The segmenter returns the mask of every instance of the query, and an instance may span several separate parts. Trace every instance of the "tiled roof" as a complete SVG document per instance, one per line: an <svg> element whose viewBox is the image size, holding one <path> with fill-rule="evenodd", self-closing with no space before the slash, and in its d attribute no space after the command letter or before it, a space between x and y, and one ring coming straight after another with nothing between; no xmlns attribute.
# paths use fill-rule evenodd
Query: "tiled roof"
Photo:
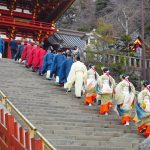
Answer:
<svg viewBox="0 0 150 150"><path fill-rule="evenodd" d="M86 33L77 31L62 29L60 29L60 31L54 34L55 35L49 38L49 42L53 44L60 44L64 47L70 48L71 47L77 46L80 49L84 49L86 45L86 40L82 38L86 35Z"/></svg>

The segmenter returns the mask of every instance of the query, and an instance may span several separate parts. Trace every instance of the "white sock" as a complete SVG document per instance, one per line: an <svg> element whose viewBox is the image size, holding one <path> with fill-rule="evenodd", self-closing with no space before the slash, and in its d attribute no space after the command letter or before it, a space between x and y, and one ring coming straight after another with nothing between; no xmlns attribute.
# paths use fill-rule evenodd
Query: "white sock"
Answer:
<svg viewBox="0 0 150 150"><path fill-rule="evenodd" d="M48 70L46 76L46 78L50 78L50 70Z"/></svg>
<svg viewBox="0 0 150 150"><path fill-rule="evenodd" d="M59 83L59 76L56 76L56 83Z"/></svg>

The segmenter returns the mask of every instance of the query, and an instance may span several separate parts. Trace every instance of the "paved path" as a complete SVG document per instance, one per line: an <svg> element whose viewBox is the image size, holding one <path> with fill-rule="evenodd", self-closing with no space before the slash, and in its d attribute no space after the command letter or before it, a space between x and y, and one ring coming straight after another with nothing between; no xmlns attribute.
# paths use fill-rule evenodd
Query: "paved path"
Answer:
<svg viewBox="0 0 150 150"><path fill-rule="evenodd" d="M122 126L118 117L114 112L108 116L100 116L98 113L99 109L98 106L94 106L90 107L84 105L83 99L76 99L73 93L66 94L63 89L55 85L53 81L49 81L39 76L23 66L17 63L10 60L3 59L0 63L0 88L9 98L18 109L29 119L48 140L59 150L130 150L134 148L139 142L143 141L143 137L137 134L137 131L134 124L128 127Z"/></svg>

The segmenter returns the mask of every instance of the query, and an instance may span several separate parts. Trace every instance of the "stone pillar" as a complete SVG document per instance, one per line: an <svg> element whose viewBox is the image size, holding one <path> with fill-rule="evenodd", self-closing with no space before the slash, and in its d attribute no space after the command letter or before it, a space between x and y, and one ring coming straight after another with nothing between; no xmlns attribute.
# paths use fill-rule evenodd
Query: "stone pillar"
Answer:
<svg viewBox="0 0 150 150"><path fill-rule="evenodd" d="M116 57L117 56L113 55L113 63L116 64Z"/></svg>
<svg viewBox="0 0 150 150"><path fill-rule="evenodd" d="M124 57L124 64L126 67L127 63L127 59L128 58Z"/></svg>
<svg viewBox="0 0 150 150"><path fill-rule="evenodd" d="M141 68L142 64L142 60L140 58L139 60L139 68Z"/></svg>
<svg viewBox="0 0 150 150"><path fill-rule="evenodd" d="M137 62L139 61L135 58L133 58L134 60L134 66L135 68L138 67Z"/></svg>
<svg viewBox="0 0 150 150"><path fill-rule="evenodd" d="M128 62L129 60L129 67L132 66L131 60L132 58L130 56Z"/></svg>

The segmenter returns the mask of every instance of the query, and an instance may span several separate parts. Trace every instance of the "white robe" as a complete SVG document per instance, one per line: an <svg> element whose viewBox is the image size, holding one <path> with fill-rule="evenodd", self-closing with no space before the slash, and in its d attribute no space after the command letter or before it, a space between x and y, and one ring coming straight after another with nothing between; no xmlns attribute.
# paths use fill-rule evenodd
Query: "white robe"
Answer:
<svg viewBox="0 0 150 150"><path fill-rule="evenodd" d="M133 103L135 96L135 88L131 82L124 80L123 80L116 86L115 93L116 91L115 98L116 102L118 105L122 104L121 109L126 110L131 110L132 107L131 107ZM131 88L131 92L129 89L129 86Z"/></svg>
<svg viewBox="0 0 150 150"><path fill-rule="evenodd" d="M79 61L75 62L72 66L67 79L67 84L65 86L69 91L74 83L75 83L75 93L76 97L81 97L81 93L83 88L83 84L86 78L87 73L87 69L85 65L83 65L85 64Z"/></svg>

